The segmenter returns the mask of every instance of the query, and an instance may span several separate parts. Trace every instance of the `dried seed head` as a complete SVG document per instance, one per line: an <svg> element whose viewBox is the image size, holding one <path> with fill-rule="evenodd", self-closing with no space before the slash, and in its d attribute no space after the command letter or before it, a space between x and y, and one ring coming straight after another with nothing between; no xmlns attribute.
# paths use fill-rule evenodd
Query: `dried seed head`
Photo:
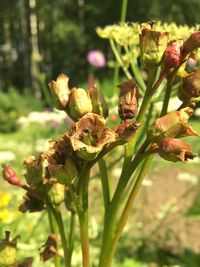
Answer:
<svg viewBox="0 0 200 267"><path fill-rule="evenodd" d="M196 154L191 151L191 146L181 140L174 138L163 138L160 143L159 145L158 152L161 157L169 161L177 162L178 161L186 162L188 159L192 159L197 156Z"/></svg>
<svg viewBox="0 0 200 267"><path fill-rule="evenodd" d="M137 85L133 79L131 79L119 85L118 86L120 90L119 100L118 105L118 112L121 119L124 120L131 119L136 115L137 111L138 102L139 94L139 90Z"/></svg>

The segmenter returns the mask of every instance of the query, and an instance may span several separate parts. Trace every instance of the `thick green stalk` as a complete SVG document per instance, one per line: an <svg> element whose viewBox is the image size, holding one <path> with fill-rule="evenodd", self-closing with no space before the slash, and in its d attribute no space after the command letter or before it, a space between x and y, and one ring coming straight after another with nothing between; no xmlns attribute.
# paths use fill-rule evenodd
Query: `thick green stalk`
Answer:
<svg viewBox="0 0 200 267"><path fill-rule="evenodd" d="M99 167L99 171L101 172L99 172L101 179L102 189L103 193L104 205L105 210L106 210L110 202L110 194L109 183L108 179L107 168L105 160L102 158L98 161Z"/></svg>
<svg viewBox="0 0 200 267"><path fill-rule="evenodd" d="M75 233L76 216L77 215L73 212L71 212L70 224L69 239L69 251L70 263L71 261L71 260L73 252L74 247Z"/></svg>
<svg viewBox="0 0 200 267"><path fill-rule="evenodd" d="M124 209L118 223L113 244L113 248L112 249L114 254L114 252L115 248L125 225L127 221L128 217L129 214L133 206L134 201L141 186L141 184L149 169L151 165L153 158L153 156L149 156L151 157L147 157L142 165L139 173L136 179Z"/></svg>
<svg viewBox="0 0 200 267"><path fill-rule="evenodd" d="M90 259L89 246L88 219L88 188L90 176L90 172L88 168L86 167L85 167L79 178L81 184L79 188L79 191L80 209L78 212L79 221L80 229L81 246L82 252L82 259L83 267L89 267L90 265Z"/></svg>

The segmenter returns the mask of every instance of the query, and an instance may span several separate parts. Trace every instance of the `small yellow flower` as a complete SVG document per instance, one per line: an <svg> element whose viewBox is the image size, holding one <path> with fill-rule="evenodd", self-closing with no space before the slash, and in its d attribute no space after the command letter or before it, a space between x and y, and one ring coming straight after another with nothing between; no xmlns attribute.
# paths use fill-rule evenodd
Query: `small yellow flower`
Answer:
<svg viewBox="0 0 200 267"><path fill-rule="evenodd" d="M5 193L1 191L0 192L0 208L5 207L7 207L12 197L11 194Z"/></svg>

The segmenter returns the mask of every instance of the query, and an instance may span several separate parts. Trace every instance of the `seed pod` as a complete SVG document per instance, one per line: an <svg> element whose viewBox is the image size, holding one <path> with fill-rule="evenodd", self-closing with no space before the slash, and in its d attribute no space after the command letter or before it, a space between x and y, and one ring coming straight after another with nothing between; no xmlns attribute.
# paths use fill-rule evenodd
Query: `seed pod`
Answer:
<svg viewBox="0 0 200 267"><path fill-rule="evenodd" d="M160 143L159 145L158 152L160 156L168 161L172 161L175 162L180 161L185 162L189 159L192 159L197 156L196 154L191 151L191 146L181 140L174 138L163 138Z"/></svg>
<svg viewBox="0 0 200 267"><path fill-rule="evenodd" d="M82 116L90 112L92 112L92 103L90 98L85 90L81 88L73 88L71 91L69 103L69 111L71 118L75 121L79 120Z"/></svg>
<svg viewBox="0 0 200 267"><path fill-rule="evenodd" d="M196 49L200 47L200 31L199 31L192 33L188 39L184 42L183 47L183 51L185 54L189 54L190 53Z"/></svg>
<svg viewBox="0 0 200 267"><path fill-rule="evenodd" d="M151 142L159 143L162 138L166 137L177 138L187 136L198 136L198 135L187 122L189 118L193 113L193 109L189 108L184 108L179 111L175 111L168 114L162 117L157 119L150 128L148 133L148 137Z"/></svg>
<svg viewBox="0 0 200 267"><path fill-rule="evenodd" d="M108 106L105 100L103 93L98 89L96 85L92 87L91 87L88 92L90 96L92 103L92 112L101 116L105 118L109 117L108 116Z"/></svg>
<svg viewBox="0 0 200 267"><path fill-rule="evenodd" d="M1 240L0 241L0 266L10 266L10 267L15 265L16 261L16 256L17 252L16 247L16 241L18 237L11 241L9 240L10 238L10 232L6 231L6 235L5 239Z"/></svg>
<svg viewBox="0 0 200 267"><path fill-rule="evenodd" d="M200 69L197 69L190 74L182 78L181 87L178 95L180 100L181 100L184 102L188 101L192 98L196 98L200 96Z"/></svg>
<svg viewBox="0 0 200 267"><path fill-rule="evenodd" d="M146 67L157 66L160 64L165 50L167 46L169 35L167 32L161 32L153 30L149 24L144 25L143 23L143 28L141 33L140 36L140 44L141 58L142 62Z"/></svg>
<svg viewBox="0 0 200 267"><path fill-rule="evenodd" d="M139 90L137 85L133 79L131 79L119 85L118 86L120 90L119 100L118 105L118 111L119 115L122 120L132 119L136 114L137 113L137 109L139 94Z"/></svg>
<svg viewBox="0 0 200 267"><path fill-rule="evenodd" d="M51 203L55 205L57 205L63 202L65 197L65 186L59 183L56 183L52 185L48 192L48 196Z"/></svg>
<svg viewBox="0 0 200 267"><path fill-rule="evenodd" d="M72 195L70 191L70 190L67 189L66 192L65 202L66 208L70 211L74 213L76 213L76 208L73 200Z"/></svg>

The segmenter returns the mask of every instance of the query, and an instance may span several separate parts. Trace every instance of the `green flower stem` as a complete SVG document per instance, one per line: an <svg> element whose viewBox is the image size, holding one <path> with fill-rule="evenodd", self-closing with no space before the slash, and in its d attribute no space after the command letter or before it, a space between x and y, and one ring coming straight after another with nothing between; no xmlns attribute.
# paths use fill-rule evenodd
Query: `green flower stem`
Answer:
<svg viewBox="0 0 200 267"><path fill-rule="evenodd" d="M88 224L88 188L90 176L90 171L87 165L84 165L79 178L81 186L79 188L79 195L78 195L80 203L80 210L78 210L79 223L80 227L81 249L82 249L82 259L83 267L89 267L90 265L89 245L89 241Z"/></svg>
<svg viewBox="0 0 200 267"><path fill-rule="evenodd" d="M138 84L140 89L141 89L142 92L145 92L146 88L146 86L143 79L142 79L139 69L137 65L137 63L133 62L133 61L132 59L131 66L133 72L134 76L134 77L136 80Z"/></svg>
<svg viewBox="0 0 200 267"><path fill-rule="evenodd" d="M55 208L51 205L49 205L51 209L52 213L54 216L55 220L56 220L59 231L62 244L62 246L64 253L64 266L66 267L70 267L71 265L69 254L69 250L67 241L64 228L64 225L61 213L58 207L56 208Z"/></svg>
<svg viewBox="0 0 200 267"><path fill-rule="evenodd" d="M99 262L99 267L110 267L112 262L113 254L115 252L111 253L112 245L114 238L115 229L116 225L116 219L119 208L125 191L129 176L124 176L125 179L120 178L120 179L111 202L106 211L105 210L104 223L104 230L102 240L100 257ZM137 154L132 163L132 170L135 170L142 160L142 156L141 154Z"/></svg>
<svg viewBox="0 0 200 267"><path fill-rule="evenodd" d="M77 215L73 212L71 212L70 224L69 239L69 251L70 263L71 261L71 260L73 252L74 247L75 233L76 216Z"/></svg>
<svg viewBox="0 0 200 267"><path fill-rule="evenodd" d="M47 203L46 208L48 216L49 224L51 233L55 233L56 235L56 227L53 215L51 212L51 210L48 204ZM60 261L58 256L55 256L53 259L55 267L60 267Z"/></svg>
<svg viewBox="0 0 200 267"><path fill-rule="evenodd" d="M110 45L115 56L117 61L122 68L125 74L128 79L131 79L132 77L130 73L126 67L125 66L120 56L119 52L118 52L113 39L108 40L110 41Z"/></svg>
<svg viewBox="0 0 200 267"><path fill-rule="evenodd" d="M110 202L110 194L109 183L108 179L107 168L105 160L102 158L98 161L99 167L99 172L101 179L103 195L104 202L104 206L105 210L107 209Z"/></svg>
<svg viewBox="0 0 200 267"><path fill-rule="evenodd" d="M126 16L127 10L128 0L122 0L122 4L121 13L120 22L124 22L126 20ZM116 63L114 70L113 84L116 85L118 83L119 73L119 67ZM120 53L121 55L121 46L118 45L116 49L117 49L119 55Z"/></svg>
<svg viewBox="0 0 200 267"><path fill-rule="evenodd" d="M170 99L172 88L173 83L176 75L176 72L175 72L168 78L167 82L167 86L164 100L160 116L162 117L163 116L167 113L167 111Z"/></svg>

